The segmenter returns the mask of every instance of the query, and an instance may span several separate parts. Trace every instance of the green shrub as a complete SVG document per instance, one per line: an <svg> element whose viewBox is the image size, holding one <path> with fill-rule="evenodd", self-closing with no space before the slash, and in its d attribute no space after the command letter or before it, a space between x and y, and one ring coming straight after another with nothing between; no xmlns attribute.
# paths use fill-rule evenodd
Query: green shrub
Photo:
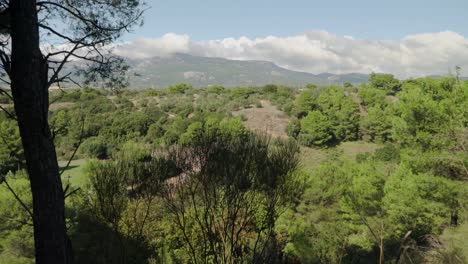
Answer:
<svg viewBox="0 0 468 264"><path fill-rule="evenodd" d="M331 123L326 116L319 111L313 111L308 113L308 115L300 121L300 126L301 128L299 136L299 141L303 144L307 146L324 146L331 143L333 137L332 130L333 128Z"/></svg>
<svg viewBox="0 0 468 264"><path fill-rule="evenodd" d="M301 121L298 119L293 119L292 121L288 123L288 125L286 129L287 135L293 138L297 138L301 131Z"/></svg>
<svg viewBox="0 0 468 264"><path fill-rule="evenodd" d="M105 159L109 158L110 154L110 150L108 144L107 144L105 139L101 137L92 137L87 139L86 139L81 146L81 152L85 154L87 157L92 158Z"/></svg>
<svg viewBox="0 0 468 264"><path fill-rule="evenodd" d="M383 147L376 150L374 155L377 160L388 162L399 162L400 160L400 151L398 147L394 144L388 143Z"/></svg>
<svg viewBox="0 0 468 264"><path fill-rule="evenodd" d="M194 88L190 85L184 83L180 83L178 84L172 85L168 87L168 92L174 94L183 94L187 92L189 90Z"/></svg>

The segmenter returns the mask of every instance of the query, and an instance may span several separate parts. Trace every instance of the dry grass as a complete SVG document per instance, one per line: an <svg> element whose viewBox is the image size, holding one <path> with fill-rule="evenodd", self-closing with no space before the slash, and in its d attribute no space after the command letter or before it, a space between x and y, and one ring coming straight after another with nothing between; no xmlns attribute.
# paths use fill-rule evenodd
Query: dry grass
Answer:
<svg viewBox="0 0 468 264"><path fill-rule="evenodd" d="M49 108L51 111L55 111L63 109L69 109L71 108L76 104L72 102L59 102L57 103L52 103ZM6 109L12 108L15 106L12 104L0 104L0 107L2 107Z"/></svg>
<svg viewBox="0 0 468 264"><path fill-rule="evenodd" d="M440 237L441 242L448 248L457 248L462 256L467 260L468 260L468 220L468 214L465 210L464 217L462 217L465 221L459 225L455 227L450 227L446 228ZM468 189L468 183L465 182L463 185Z"/></svg>
<svg viewBox="0 0 468 264"><path fill-rule="evenodd" d="M237 111L233 112L233 116L243 116L247 119L244 123L246 127L253 131L256 131L262 133L266 133L272 137L281 138L287 138L286 129L289 122L289 117L283 112L279 110L273 105L269 101L263 100L261 101L262 107L260 108L252 108L244 109Z"/></svg>
<svg viewBox="0 0 468 264"><path fill-rule="evenodd" d="M308 172L311 172L327 159L328 154L330 150L324 149L313 148L305 147L301 147L300 162L301 168Z"/></svg>
<svg viewBox="0 0 468 264"><path fill-rule="evenodd" d="M69 109L76 105L72 102L57 102L59 103L54 103L50 105L49 110L54 111L60 110L63 109Z"/></svg>

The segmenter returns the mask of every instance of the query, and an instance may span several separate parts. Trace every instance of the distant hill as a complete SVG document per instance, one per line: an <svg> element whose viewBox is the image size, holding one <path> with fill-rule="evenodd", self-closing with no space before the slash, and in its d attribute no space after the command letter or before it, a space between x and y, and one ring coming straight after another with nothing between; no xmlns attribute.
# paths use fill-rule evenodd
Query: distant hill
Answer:
<svg viewBox="0 0 468 264"><path fill-rule="evenodd" d="M368 81L368 75L355 73L339 75L327 73L323 73L317 75L309 73L293 71L282 68L271 62L261 61L249 61L231 60L220 58L202 57L179 53L168 57L156 57L145 59L127 59L127 63L131 66L129 73L131 87L136 88L151 88L166 87L169 85L177 83L187 83L196 86L200 86L219 85L227 87L240 86L259 86L267 84L280 84L294 86L303 86L310 82L318 85L335 84L342 84L346 81L356 84Z"/></svg>

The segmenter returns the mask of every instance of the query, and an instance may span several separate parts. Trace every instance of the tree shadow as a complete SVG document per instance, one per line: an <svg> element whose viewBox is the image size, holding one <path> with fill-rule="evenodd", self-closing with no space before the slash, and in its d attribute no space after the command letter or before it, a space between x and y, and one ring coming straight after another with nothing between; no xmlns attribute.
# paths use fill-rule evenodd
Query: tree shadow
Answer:
<svg viewBox="0 0 468 264"><path fill-rule="evenodd" d="M146 241L129 238L116 233L111 227L101 222L95 217L86 213L79 213L76 219L76 224L71 227L68 232L72 243L74 258L74 263L93 263L97 264L112 263L123 263L128 264L147 263L149 258L156 254L156 250L149 245Z"/></svg>

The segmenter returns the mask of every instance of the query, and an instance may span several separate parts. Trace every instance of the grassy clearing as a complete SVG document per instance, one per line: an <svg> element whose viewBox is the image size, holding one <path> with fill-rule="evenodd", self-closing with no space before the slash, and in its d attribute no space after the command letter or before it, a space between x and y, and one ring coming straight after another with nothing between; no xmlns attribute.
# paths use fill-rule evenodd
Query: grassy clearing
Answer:
<svg viewBox="0 0 468 264"><path fill-rule="evenodd" d="M353 161L354 161L357 155L363 153L372 153L382 145L361 141L356 141L354 142L344 142L337 147L338 150L343 152L343 156L346 160Z"/></svg>
<svg viewBox="0 0 468 264"><path fill-rule="evenodd" d="M301 147L300 162L301 167L307 172L311 172L318 166L327 159L328 154L329 150L325 149L311 148L305 147Z"/></svg>
<svg viewBox="0 0 468 264"><path fill-rule="evenodd" d="M80 187L84 185L86 181L85 176L84 168L87 160L81 159L77 160L73 160L70 164L70 165L65 171L62 176L64 182L69 181L72 186ZM61 169L65 167L67 163L67 161L59 161L59 165Z"/></svg>
<svg viewBox="0 0 468 264"><path fill-rule="evenodd" d="M331 148L317 148L301 147L301 156L300 163L303 169L308 172L312 172L315 168L323 162L334 152L341 153L343 158L348 161L354 161L357 155L363 153L372 153L381 146L375 143L371 143L360 141L354 142L345 142L335 147Z"/></svg>

